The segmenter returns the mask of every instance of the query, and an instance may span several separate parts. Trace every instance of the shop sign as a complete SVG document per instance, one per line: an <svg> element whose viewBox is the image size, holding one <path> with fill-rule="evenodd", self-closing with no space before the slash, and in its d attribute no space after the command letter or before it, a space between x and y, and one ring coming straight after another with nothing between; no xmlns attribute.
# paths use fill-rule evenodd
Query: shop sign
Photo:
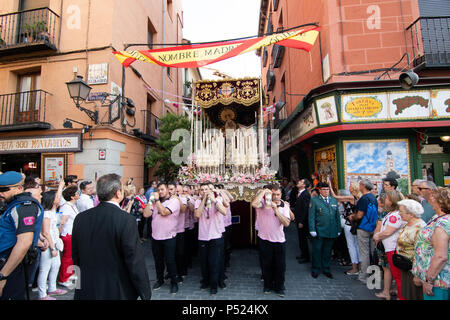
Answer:
<svg viewBox="0 0 450 320"><path fill-rule="evenodd" d="M59 182L64 176L65 162L65 157L64 155L56 156L57 155L53 156L44 157L44 182L47 184L55 184Z"/></svg>
<svg viewBox="0 0 450 320"><path fill-rule="evenodd" d="M316 101L317 114L318 114L320 124L322 125L327 124L338 122L338 118L337 113L335 100L334 96L330 96Z"/></svg>
<svg viewBox="0 0 450 320"><path fill-rule="evenodd" d="M279 141L279 143L280 149L281 149L287 146L291 143L290 130L286 130L286 131L281 137Z"/></svg>
<svg viewBox="0 0 450 320"><path fill-rule="evenodd" d="M8 139L0 139L0 154L16 153L33 152L37 153L54 152L77 152L82 151L81 142L81 134L67 134L69 135L28 137L24 137Z"/></svg>
<svg viewBox="0 0 450 320"><path fill-rule="evenodd" d="M376 116L382 109L382 104L379 100L374 97L362 97L360 98L356 98L347 103L345 107L346 112L354 117L359 118L363 118Z"/></svg>
<svg viewBox="0 0 450 320"><path fill-rule="evenodd" d="M317 127L317 121L315 111L312 107L310 107L304 111L297 119L292 122L291 129L291 141L293 142L311 130Z"/></svg>

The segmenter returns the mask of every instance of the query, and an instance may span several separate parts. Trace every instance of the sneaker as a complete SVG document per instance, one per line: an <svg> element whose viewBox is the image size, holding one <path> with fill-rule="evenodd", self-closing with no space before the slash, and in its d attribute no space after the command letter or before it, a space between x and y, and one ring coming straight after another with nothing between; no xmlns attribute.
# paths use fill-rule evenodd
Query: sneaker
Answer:
<svg viewBox="0 0 450 320"><path fill-rule="evenodd" d="M71 280L70 282L69 280L65 282L58 282L59 285L67 288L72 288L73 284Z"/></svg>
<svg viewBox="0 0 450 320"><path fill-rule="evenodd" d="M219 288L224 289L228 288L227 287L227 286L224 281L220 281L218 284Z"/></svg>
<svg viewBox="0 0 450 320"><path fill-rule="evenodd" d="M171 286L170 293L172 294L176 294L178 291L178 287L177 283L172 283Z"/></svg>
<svg viewBox="0 0 450 320"><path fill-rule="evenodd" d="M182 276L177 276L176 278L176 282L182 284L183 283L183 279Z"/></svg>
<svg viewBox="0 0 450 320"><path fill-rule="evenodd" d="M269 288L265 287L264 286L264 291L263 289L264 294L270 294L271 290Z"/></svg>
<svg viewBox="0 0 450 320"><path fill-rule="evenodd" d="M346 271L345 274L348 275L359 275L360 272L359 271L353 272L352 273L350 269L349 271Z"/></svg>
<svg viewBox="0 0 450 320"><path fill-rule="evenodd" d="M43 298L39 298L38 300L56 300L56 298L52 297L51 297L48 295Z"/></svg>
<svg viewBox="0 0 450 320"><path fill-rule="evenodd" d="M154 291L158 290L163 286L164 282L165 281L157 281L153 287L153 290L156 290Z"/></svg>
<svg viewBox="0 0 450 320"><path fill-rule="evenodd" d="M48 292L48 295L63 295L67 293L67 290L59 289L56 290L52 292Z"/></svg>
<svg viewBox="0 0 450 320"><path fill-rule="evenodd" d="M75 274L71 276L70 275L69 280L74 281L76 281L78 278Z"/></svg>
<svg viewBox="0 0 450 320"><path fill-rule="evenodd" d="M202 290L206 290L209 286L206 284L202 283L200 289Z"/></svg>
<svg viewBox="0 0 450 320"><path fill-rule="evenodd" d="M285 296L285 291L283 290L278 290L280 291L276 291L276 294L281 297L284 298Z"/></svg>

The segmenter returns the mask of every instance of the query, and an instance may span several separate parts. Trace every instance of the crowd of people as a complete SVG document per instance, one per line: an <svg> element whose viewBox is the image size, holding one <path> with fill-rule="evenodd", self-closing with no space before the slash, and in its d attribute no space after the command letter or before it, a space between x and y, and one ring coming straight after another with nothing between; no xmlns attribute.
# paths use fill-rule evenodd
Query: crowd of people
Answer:
<svg viewBox="0 0 450 320"><path fill-rule="evenodd" d="M309 263L312 256L312 277L317 278L320 270L329 278L333 278L330 269L330 262L333 256L342 265L352 267L345 273L350 276L357 276L359 281L365 284L371 280L369 266L376 265L381 268L383 276L383 290L375 294L378 298L390 300L396 296L398 300L449 300L448 290L450 281L449 238L450 189L436 186L432 181L416 180L412 183L411 194L403 194L397 190L398 184L395 179L385 178L381 192L377 190L377 186L367 179L351 183L349 191L341 190L337 196L331 187L330 178L327 183L316 181L314 185L305 178L290 184L283 178L283 196L293 209L298 232L300 254L297 258L300 263ZM310 256L308 244L311 243L312 253ZM317 176L312 174L311 178L316 180Z"/></svg>
<svg viewBox="0 0 450 320"><path fill-rule="evenodd" d="M74 299L150 299L152 290L160 290L168 280L170 294L176 294L192 266L192 259L198 255L201 272L200 290L208 290L212 296L226 287L226 272L230 265L232 216L231 205L235 199L222 185L202 184L194 186L182 185L176 182L152 182L148 189L137 189L131 177L125 184L117 174L104 175L95 181L79 181L77 176L67 176L54 191L41 184L40 178L10 171L0 175L0 198L2 215L0 221L0 299L24 299L30 287L36 286L40 300L55 300L55 296L64 295L78 283ZM431 181L415 180L412 185L412 194L404 195L398 191L396 179L384 179L382 190L378 191L373 183L366 179L351 184L348 192L342 189L336 196L330 181L320 181L315 173L308 179L301 179L291 184L283 178L281 184L273 183L258 190L250 205L256 210L255 228L257 232L263 294L273 293L285 297L286 245L285 228L294 223L298 233L299 263L311 263L311 276L316 279L321 273L333 280L331 266L333 257L340 265L352 267L344 272L350 277L357 277L364 284L371 280L370 265L377 265L383 272L383 289L375 295L388 301L396 296L399 300L448 299L450 268L448 256L450 203L449 188L438 187ZM157 280L151 288L142 244L150 239Z"/></svg>

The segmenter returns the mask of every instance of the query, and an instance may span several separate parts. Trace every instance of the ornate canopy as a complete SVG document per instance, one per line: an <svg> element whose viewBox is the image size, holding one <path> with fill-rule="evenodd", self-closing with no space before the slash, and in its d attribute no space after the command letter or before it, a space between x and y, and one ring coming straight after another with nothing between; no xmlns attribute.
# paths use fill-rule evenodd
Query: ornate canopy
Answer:
<svg viewBox="0 0 450 320"><path fill-rule="evenodd" d="M210 81L210 80L200 81L196 83L194 90L194 98L197 104L206 109L218 104L227 105L234 103L245 106L250 106L256 103L259 103L260 97L260 87L258 78L246 78L242 79L227 79Z"/></svg>

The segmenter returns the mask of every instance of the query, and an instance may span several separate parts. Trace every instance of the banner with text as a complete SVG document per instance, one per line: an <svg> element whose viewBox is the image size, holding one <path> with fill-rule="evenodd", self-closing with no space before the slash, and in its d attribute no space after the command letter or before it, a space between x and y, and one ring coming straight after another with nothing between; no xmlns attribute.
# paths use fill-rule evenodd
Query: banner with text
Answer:
<svg viewBox="0 0 450 320"><path fill-rule="evenodd" d="M261 37L234 41L227 41L193 45L187 45L149 50L139 51L117 51L112 52L123 66L127 67L137 60L153 63L164 67L185 68L194 68L203 66L220 61L270 45L275 43L286 47L301 49L309 52L314 44L319 34L320 27L312 27L307 27Z"/></svg>

